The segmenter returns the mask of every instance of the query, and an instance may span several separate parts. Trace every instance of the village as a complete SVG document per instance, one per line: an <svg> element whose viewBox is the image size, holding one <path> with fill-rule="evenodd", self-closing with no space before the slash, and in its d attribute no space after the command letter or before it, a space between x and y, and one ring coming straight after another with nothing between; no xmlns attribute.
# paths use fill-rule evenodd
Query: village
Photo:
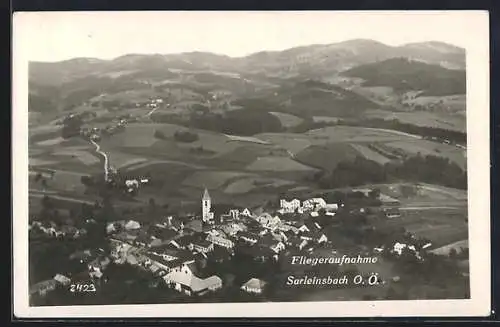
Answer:
<svg viewBox="0 0 500 327"><path fill-rule="evenodd" d="M107 248L88 249L72 254L70 259L79 261L83 271L76 273L62 271L51 279L33 285L30 290L31 297L40 298L57 289L66 289L72 292L94 292L102 285L108 282L107 269L111 264L117 267L130 267L148 274L155 286L161 285L189 297L215 293L224 288L238 288L239 292L258 296L265 293L270 281L256 276L248 276L238 284L233 278L229 282L226 276L218 272L217 267L223 265L226 270L237 275L240 267L233 259L240 255L256 264L275 264L281 260L291 261L293 253L312 257L329 253L329 257L336 257L336 239L330 239L325 224L328 220L335 221L337 214L344 209L342 203L328 203L321 197L304 199L280 199L278 208L273 212L247 209L230 209L225 213L216 216L212 209L212 199L206 188L201 196L201 215L177 216L169 215L158 221L141 223L132 219L106 222L105 233ZM410 236L406 244L396 239L388 246L383 245L371 248L367 255L381 256L383 252L394 257L410 254L417 260L424 260L421 254L432 244ZM85 228L58 227L53 224L35 221L30 224L30 232L36 231L49 237L76 239L86 234ZM384 211L385 219L399 218L400 214L396 207ZM86 224L94 224L95 220L87 219ZM399 276L389 276L395 283Z"/></svg>

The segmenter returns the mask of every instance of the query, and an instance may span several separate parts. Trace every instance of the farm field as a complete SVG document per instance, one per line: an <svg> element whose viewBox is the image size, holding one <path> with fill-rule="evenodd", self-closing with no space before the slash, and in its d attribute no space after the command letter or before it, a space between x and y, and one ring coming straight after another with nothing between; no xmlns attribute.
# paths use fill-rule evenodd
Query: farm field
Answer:
<svg viewBox="0 0 500 327"><path fill-rule="evenodd" d="M462 249L460 248L467 248L469 247L468 240L464 240L453 243L443 246L444 247L437 248L431 251L433 253L439 255L447 255L449 254L451 249L454 249L458 251Z"/></svg>
<svg viewBox="0 0 500 327"><path fill-rule="evenodd" d="M416 112L393 112L381 110L371 110L366 113L367 118L379 118L387 120L396 119L403 123L426 127L431 127L464 132L466 131L466 125L465 116L454 114L442 114L431 112L420 111Z"/></svg>
<svg viewBox="0 0 500 327"><path fill-rule="evenodd" d="M388 147L402 150L412 155L420 153L425 156L426 155L431 155L443 157L447 158L453 162L457 164L463 169L465 169L467 164L466 151L453 146L434 142L425 140L406 140L404 141L397 141L385 143Z"/></svg>
<svg viewBox="0 0 500 327"><path fill-rule="evenodd" d="M339 121L339 118L334 117L322 116L313 116L313 121L316 122L320 122L335 123Z"/></svg>
<svg viewBox="0 0 500 327"><path fill-rule="evenodd" d="M310 131L305 134L313 138L318 137L334 142L384 142L401 140L414 139L415 137L408 134L396 131L381 129L347 126L331 126Z"/></svg>
<svg viewBox="0 0 500 327"><path fill-rule="evenodd" d="M80 161L84 164L87 165L92 165L100 163L100 159L92 154L86 151L70 150L59 150L53 152L52 155L57 157L60 156L64 156L68 157L75 158Z"/></svg>
<svg viewBox="0 0 500 327"><path fill-rule="evenodd" d="M149 126L149 128L147 124L131 124L126 127L125 131L122 132L109 139L106 139L101 142L104 149L108 148L131 147L151 147L157 140L154 136L155 130L153 126Z"/></svg>
<svg viewBox="0 0 500 327"><path fill-rule="evenodd" d="M289 114L280 112L271 112L269 113L277 117L280 121L282 125L282 126L287 128L296 126L303 122L303 119L294 115Z"/></svg>
<svg viewBox="0 0 500 327"><path fill-rule="evenodd" d="M67 171L55 170L53 177L46 180L47 189L52 190L56 190L72 192L76 193L83 194L85 190L85 186L81 182L81 176L89 176L89 174L83 174L75 172ZM30 178L29 182L30 188L42 188L36 186L34 179L35 173L30 173Z"/></svg>
<svg viewBox="0 0 500 327"><path fill-rule="evenodd" d="M371 160L383 165L391 161L391 160L384 156L380 154L361 144L352 144L351 146L357 151L364 157L369 160Z"/></svg>
<svg viewBox="0 0 500 327"><path fill-rule="evenodd" d="M40 141L35 144L38 146L52 146L57 145L64 141L65 140L61 137L56 137L56 138L44 140L45 141Z"/></svg>
<svg viewBox="0 0 500 327"><path fill-rule="evenodd" d="M138 90L129 90L112 94L103 94L99 96L90 99L90 102L97 101L112 101L135 102L144 102L149 100L154 97L159 95L151 89L140 89Z"/></svg>
<svg viewBox="0 0 500 327"><path fill-rule="evenodd" d="M360 154L351 144L345 143L327 143L329 144L317 145L313 145L298 153L295 157L296 160L305 164L325 170L332 170L336 167L338 163L345 160L352 161Z"/></svg>
<svg viewBox="0 0 500 327"><path fill-rule="evenodd" d="M269 142L264 141L255 137L241 136L224 134L229 138L230 141L237 141L254 143L263 144L269 144Z"/></svg>
<svg viewBox="0 0 500 327"><path fill-rule="evenodd" d="M195 172L183 181L183 185L201 188L205 187L210 190L214 189L218 189L229 182L229 181L250 176L251 174L239 172L231 171L201 171L199 172Z"/></svg>
<svg viewBox="0 0 500 327"><path fill-rule="evenodd" d="M316 141L306 135L302 134L284 133L264 133L262 134L256 134L257 137L284 148L289 151L293 154L295 154L306 148Z"/></svg>
<svg viewBox="0 0 500 327"><path fill-rule="evenodd" d="M281 151L272 145L264 145L256 143L232 143L238 145L228 152L222 154L207 161L207 163L215 166L233 170L243 169L246 166L260 157L273 156L282 156L289 157L285 150Z"/></svg>
<svg viewBox="0 0 500 327"><path fill-rule="evenodd" d="M36 167L37 166L44 166L53 164L57 164L57 161L53 160L48 160L37 158L30 158L29 161L29 165L32 166Z"/></svg>
<svg viewBox="0 0 500 327"><path fill-rule="evenodd" d="M104 149L108 157L109 162L110 166L120 169L136 164L146 162L149 160L145 157L137 156L125 152L115 150L107 151Z"/></svg>
<svg viewBox="0 0 500 327"><path fill-rule="evenodd" d="M304 165L292 159L285 157L260 157L246 167L246 170L253 171L313 171L316 169L309 166Z"/></svg>
<svg viewBox="0 0 500 327"><path fill-rule="evenodd" d="M468 229L465 221L466 213L461 210L447 209L435 208L437 209L418 210L404 211L401 217L386 220L377 225L377 228L392 227L403 227L408 231L420 237L429 239L433 243L432 248L439 247L455 242L463 240L468 238ZM434 205L438 204L435 201Z"/></svg>
<svg viewBox="0 0 500 327"><path fill-rule="evenodd" d="M229 183L223 192L227 194L243 194L251 192L261 188L278 188L280 187L294 185L295 183L291 181L276 179L256 177L250 177L248 178L243 178Z"/></svg>
<svg viewBox="0 0 500 327"><path fill-rule="evenodd" d="M447 111L455 112L460 111L466 111L466 94L461 95L439 96L419 96L405 102L423 105L435 104Z"/></svg>

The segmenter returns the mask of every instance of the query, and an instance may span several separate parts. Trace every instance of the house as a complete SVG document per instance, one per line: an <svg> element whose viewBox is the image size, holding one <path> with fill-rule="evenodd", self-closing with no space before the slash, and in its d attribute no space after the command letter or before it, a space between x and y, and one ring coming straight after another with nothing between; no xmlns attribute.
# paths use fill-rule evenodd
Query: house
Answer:
<svg viewBox="0 0 500 327"><path fill-rule="evenodd" d="M193 219L185 224L185 228L188 229L189 229L195 232L202 232L203 230L203 224L201 220L197 219Z"/></svg>
<svg viewBox="0 0 500 327"><path fill-rule="evenodd" d="M125 231L114 235L113 234L113 239L132 244L133 242L138 236L133 234L134 233L126 232Z"/></svg>
<svg viewBox="0 0 500 327"><path fill-rule="evenodd" d="M238 232L237 234L238 238L243 240L251 244L255 244L259 240L259 236L253 233L249 232Z"/></svg>
<svg viewBox="0 0 500 327"><path fill-rule="evenodd" d="M233 219L233 217L229 214L221 214L220 217L220 221L221 223L228 222L232 221Z"/></svg>
<svg viewBox="0 0 500 327"><path fill-rule="evenodd" d="M267 283L257 278L253 278L249 280L246 283L241 286L241 289L246 292L256 294L262 294L263 291L266 284Z"/></svg>
<svg viewBox="0 0 500 327"><path fill-rule="evenodd" d="M221 228L224 232L225 234L229 236L233 236L237 234L239 232L248 230L247 229L247 228L244 224L240 223L236 223L232 222L233 223L228 223L221 226Z"/></svg>
<svg viewBox="0 0 500 327"><path fill-rule="evenodd" d="M327 212L334 212L338 210L338 204L335 203L331 204L327 203L324 208Z"/></svg>
<svg viewBox="0 0 500 327"><path fill-rule="evenodd" d="M78 228L69 225L65 225L61 227L61 230L65 236L69 236L74 238L79 232Z"/></svg>
<svg viewBox="0 0 500 327"><path fill-rule="evenodd" d="M401 214L398 208L392 208L385 210L385 214L387 218L397 218L401 217Z"/></svg>
<svg viewBox="0 0 500 327"><path fill-rule="evenodd" d="M313 231L314 232L322 230L323 228L318 222L312 221L308 221L303 224L307 227L307 228L309 231Z"/></svg>
<svg viewBox="0 0 500 327"><path fill-rule="evenodd" d="M279 253L285 250L285 244L283 242L279 241L271 245L270 249L277 253Z"/></svg>
<svg viewBox="0 0 500 327"><path fill-rule="evenodd" d="M265 247L270 249L276 253L279 253L285 249L285 244L279 240L278 240L273 236L271 234L267 234L258 241L259 246Z"/></svg>
<svg viewBox="0 0 500 327"><path fill-rule="evenodd" d="M180 249L192 249L193 239L193 237L189 235L185 235L171 241L169 244L173 244L175 246Z"/></svg>
<svg viewBox="0 0 500 327"><path fill-rule="evenodd" d="M247 208L246 208L240 212L240 215L244 216L251 217L252 215L251 211Z"/></svg>
<svg viewBox="0 0 500 327"><path fill-rule="evenodd" d="M305 239L302 239L298 237L291 237L286 241L286 245L287 245L292 248L297 248L300 250L304 249L307 244L309 244L309 241Z"/></svg>
<svg viewBox="0 0 500 327"><path fill-rule="evenodd" d="M229 215L235 220L239 219L240 212L238 212L240 211L236 209L232 209L229 211Z"/></svg>
<svg viewBox="0 0 500 327"><path fill-rule="evenodd" d="M167 244L152 248L149 249L148 254L153 254L162 257L164 260L169 261L174 260L180 258L183 254L187 253L186 250L181 250L177 248L171 244Z"/></svg>
<svg viewBox="0 0 500 327"><path fill-rule="evenodd" d="M156 272L161 269L167 273L174 269L179 268L183 264L184 260L183 258L178 258L171 260L165 260L162 256L158 256L152 253L148 253L144 262L145 267L148 267L152 272Z"/></svg>
<svg viewBox="0 0 500 327"><path fill-rule="evenodd" d="M95 259L88 264L89 271L93 269L97 269L102 270L106 269L107 267L111 262L111 261L108 257L104 256L100 256Z"/></svg>
<svg viewBox="0 0 500 327"><path fill-rule="evenodd" d="M310 232L311 231L307 225L306 224L302 224L299 228L298 226L298 231L303 233L308 232Z"/></svg>
<svg viewBox="0 0 500 327"><path fill-rule="evenodd" d="M296 235L301 232L299 230L296 226L291 225L287 223L283 223L279 225L278 225L277 229L280 231L284 232L287 237L291 235Z"/></svg>
<svg viewBox="0 0 500 327"><path fill-rule="evenodd" d="M234 242L228 238L227 237L223 232L211 232L213 233L209 233L206 239L208 241L228 249L230 249L234 248Z"/></svg>
<svg viewBox="0 0 500 327"><path fill-rule="evenodd" d="M222 280L217 276L213 276L203 279L196 276L194 272L196 271L194 259L193 261L184 262L182 265L170 270L164 277L165 282L176 290L184 293L188 295L200 295L218 290L222 287Z"/></svg>
<svg viewBox="0 0 500 327"><path fill-rule="evenodd" d="M53 279L49 280L43 281L36 284L30 287L30 291L29 295L31 296L36 295L40 296L44 296L49 292L55 290L59 282Z"/></svg>
<svg viewBox="0 0 500 327"><path fill-rule="evenodd" d="M198 241L194 241L192 244L193 249L200 252L207 253L213 251L214 248L212 243L206 240L196 240Z"/></svg>
<svg viewBox="0 0 500 327"><path fill-rule="evenodd" d="M168 243L173 240L177 239L179 236L178 232L173 229L168 228L161 231L156 237L162 240L162 243Z"/></svg>
<svg viewBox="0 0 500 327"><path fill-rule="evenodd" d="M185 227L184 222L179 219L177 219L172 216L167 216L166 218L166 222L162 225L169 229L171 229L177 232L182 232L182 231L184 228Z"/></svg>
<svg viewBox="0 0 500 327"><path fill-rule="evenodd" d="M301 204L300 200L296 199L294 199L290 201L284 200L286 199L281 199L280 202L280 212L283 213L291 213L296 212L300 207L301 209Z"/></svg>
<svg viewBox="0 0 500 327"><path fill-rule="evenodd" d="M114 239L110 239L110 256L115 262L119 262L123 263L123 260L126 255L126 254L131 247L131 245L122 241Z"/></svg>
<svg viewBox="0 0 500 327"><path fill-rule="evenodd" d="M274 217L267 213L265 213L261 215L255 219L263 226L267 228L274 229L281 223L281 219L277 216L274 216Z"/></svg>
<svg viewBox="0 0 500 327"><path fill-rule="evenodd" d="M270 234L274 237L275 240L284 242L285 241L287 240L288 236L282 231L277 230Z"/></svg>
<svg viewBox="0 0 500 327"><path fill-rule="evenodd" d="M151 241L151 236L150 236L145 233L141 233L134 239L133 244L138 246L141 247L149 247L149 245Z"/></svg>
<svg viewBox="0 0 500 327"><path fill-rule="evenodd" d="M303 210L308 211L317 211L317 210L325 208L326 206L327 205L325 200L321 198L310 198L312 199L305 200L302 205Z"/></svg>
<svg viewBox="0 0 500 327"><path fill-rule="evenodd" d="M141 226L139 222L133 220L129 220L124 226L125 229L128 230L137 230L141 228Z"/></svg>
<svg viewBox="0 0 500 327"><path fill-rule="evenodd" d="M300 239L306 240L309 241L313 241L319 244L324 243L328 241L328 239L325 234L317 231L313 232L307 232L300 235Z"/></svg>
<svg viewBox="0 0 500 327"><path fill-rule="evenodd" d="M68 286L71 282L71 279L61 274L56 274L53 279L59 283L64 286Z"/></svg>

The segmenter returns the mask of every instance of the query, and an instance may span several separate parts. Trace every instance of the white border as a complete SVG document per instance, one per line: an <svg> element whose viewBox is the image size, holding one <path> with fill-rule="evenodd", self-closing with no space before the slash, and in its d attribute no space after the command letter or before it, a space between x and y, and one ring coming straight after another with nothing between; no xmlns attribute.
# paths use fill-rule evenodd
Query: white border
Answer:
<svg viewBox="0 0 500 327"><path fill-rule="evenodd" d="M28 212L28 133L27 96L28 86L27 57L26 46L30 39L30 28L35 28L25 13L15 13L13 19L13 206L14 293L14 315L19 318L109 317L118 318L142 317L352 317L425 316L429 317L444 316L486 316L490 314L490 219L489 192L490 188L489 131L489 19L487 11L460 11L467 21L469 33L462 36L467 43L467 100L469 227L471 294L470 300L367 301L268 303L195 304L127 305L55 307L28 307L28 230L27 226ZM376 14L405 15L410 12L376 12ZM436 13L420 11L419 14ZM449 12L438 12L445 15Z"/></svg>

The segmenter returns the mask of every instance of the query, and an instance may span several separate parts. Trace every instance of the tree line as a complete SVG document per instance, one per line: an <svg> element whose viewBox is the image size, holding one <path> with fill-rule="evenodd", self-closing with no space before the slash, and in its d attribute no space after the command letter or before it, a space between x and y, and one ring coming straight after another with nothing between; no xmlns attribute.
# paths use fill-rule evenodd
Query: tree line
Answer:
<svg viewBox="0 0 500 327"><path fill-rule="evenodd" d="M423 182L461 189L467 189L467 175L465 171L455 163L446 158L429 155L425 156L418 154L401 161L390 162L383 165L360 156L358 156L352 161L346 160L342 161L332 170L319 173L312 176L312 180L317 183L321 188L334 188L363 185L373 183L384 183L400 181Z"/></svg>

